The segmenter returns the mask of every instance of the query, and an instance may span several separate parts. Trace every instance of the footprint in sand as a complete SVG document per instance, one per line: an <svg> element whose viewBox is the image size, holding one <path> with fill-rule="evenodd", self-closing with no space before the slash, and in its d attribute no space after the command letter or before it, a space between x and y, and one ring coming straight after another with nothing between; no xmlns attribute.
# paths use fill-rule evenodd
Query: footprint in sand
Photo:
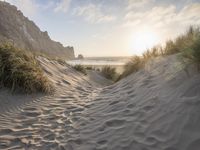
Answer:
<svg viewBox="0 0 200 150"><path fill-rule="evenodd" d="M81 91L86 92L86 90L81 87L77 87L76 89Z"/></svg>
<svg viewBox="0 0 200 150"><path fill-rule="evenodd" d="M98 143L96 144L103 145L107 143L107 140L101 140L96 142Z"/></svg>
<svg viewBox="0 0 200 150"><path fill-rule="evenodd" d="M126 105L128 106L126 107L130 109L135 107L137 105L133 104L128 104L130 105Z"/></svg>
<svg viewBox="0 0 200 150"><path fill-rule="evenodd" d="M67 96L60 96L60 99L64 101L65 99L65 101L69 101L69 100L74 98L75 97Z"/></svg>
<svg viewBox="0 0 200 150"><path fill-rule="evenodd" d="M63 79L62 82L65 84L70 85L72 84L67 81Z"/></svg>
<svg viewBox="0 0 200 150"><path fill-rule="evenodd" d="M155 106L148 105L146 107L145 105L142 109L146 112L151 111L154 107Z"/></svg>
<svg viewBox="0 0 200 150"><path fill-rule="evenodd" d="M199 150L200 148L200 139L198 139L190 143L188 147L187 146L186 150Z"/></svg>
<svg viewBox="0 0 200 150"><path fill-rule="evenodd" d="M28 117L36 117L42 114L38 112L26 112L28 111L22 113L22 114Z"/></svg>
<svg viewBox="0 0 200 150"><path fill-rule="evenodd" d="M168 147L163 150L179 150L177 149L172 147Z"/></svg>
<svg viewBox="0 0 200 150"><path fill-rule="evenodd" d="M126 120L122 120L114 119L115 120L110 120L106 122L105 121L105 126L110 127L119 127L123 125L124 125L125 121Z"/></svg>
<svg viewBox="0 0 200 150"><path fill-rule="evenodd" d="M46 72L48 75L53 76L53 74L44 67L42 67L45 73Z"/></svg>
<svg viewBox="0 0 200 150"><path fill-rule="evenodd" d="M52 133L48 134L43 137L44 140L53 141L55 139L56 135Z"/></svg>
<svg viewBox="0 0 200 150"><path fill-rule="evenodd" d="M150 145L154 145L159 141L154 137L147 137L145 140L145 144Z"/></svg>
<svg viewBox="0 0 200 150"><path fill-rule="evenodd" d="M121 101L115 101L113 102L112 102L108 105L114 105L120 102Z"/></svg>
<svg viewBox="0 0 200 150"><path fill-rule="evenodd" d="M101 132L102 132L107 128L117 128L123 126L125 122L125 120L121 120L115 119L114 120L110 120L106 121L101 127L100 126L98 130Z"/></svg>
<svg viewBox="0 0 200 150"><path fill-rule="evenodd" d="M37 111L37 109L33 107L27 107L22 110L26 111Z"/></svg>
<svg viewBox="0 0 200 150"><path fill-rule="evenodd" d="M128 96L129 95L135 92L133 91L135 90L130 90L128 91L127 92Z"/></svg>
<svg viewBox="0 0 200 150"><path fill-rule="evenodd" d="M133 98L137 95L134 93L132 93L128 95L132 98Z"/></svg>
<svg viewBox="0 0 200 150"><path fill-rule="evenodd" d="M149 86L149 85L151 82L151 80L147 79L145 80L141 83L141 87L145 86Z"/></svg>
<svg viewBox="0 0 200 150"><path fill-rule="evenodd" d="M7 135L13 132L13 130L11 129L1 129L0 132L0 136L7 134Z"/></svg>
<svg viewBox="0 0 200 150"><path fill-rule="evenodd" d="M75 139L71 139L67 141L69 142L72 143L70 142L77 144L77 145L81 145L83 142L83 140L79 138Z"/></svg>
<svg viewBox="0 0 200 150"><path fill-rule="evenodd" d="M200 92L199 91L200 87L199 83L197 84L196 85L192 87L188 87L188 88L184 94L181 96L184 97L188 98L189 97L200 96Z"/></svg>

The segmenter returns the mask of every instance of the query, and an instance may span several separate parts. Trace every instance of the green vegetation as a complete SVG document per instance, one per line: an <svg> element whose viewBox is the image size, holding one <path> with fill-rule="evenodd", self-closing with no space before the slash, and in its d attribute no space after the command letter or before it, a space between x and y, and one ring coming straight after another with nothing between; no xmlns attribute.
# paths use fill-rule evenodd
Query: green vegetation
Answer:
<svg viewBox="0 0 200 150"><path fill-rule="evenodd" d="M200 70L200 32L199 27L198 29L190 31L190 34L191 36L189 41L187 41L187 47L186 45L182 51L182 56L188 59L191 63L195 63L197 65L199 72Z"/></svg>
<svg viewBox="0 0 200 150"><path fill-rule="evenodd" d="M74 68L74 69L84 74L84 75L88 75L87 74L85 67L79 64L72 67Z"/></svg>
<svg viewBox="0 0 200 150"><path fill-rule="evenodd" d="M101 74L108 79L115 81L116 81L119 75L118 74L116 71L116 68L113 68L109 66L104 66L101 70Z"/></svg>
<svg viewBox="0 0 200 150"><path fill-rule="evenodd" d="M96 72L98 72L102 71L98 68L94 70L98 71Z"/></svg>
<svg viewBox="0 0 200 150"><path fill-rule="evenodd" d="M88 66L87 65L86 70L94 70L94 68L90 66Z"/></svg>
<svg viewBox="0 0 200 150"><path fill-rule="evenodd" d="M18 49L13 46L9 44L3 44L5 45L0 45L0 81L3 86L11 89L12 92L16 92L18 91L28 93L39 92L43 92L47 93L52 92L53 88L47 77L44 76L43 72L34 56L29 52Z"/></svg>
<svg viewBox="0 0 200 150"><path fill-rule="evenodd" d="M144 61L144 57L137 56L133 56L130 60L130 61L126 63L124 67L125 67L124 71L120 77L120 79L129 75L132 73L136 72L143 68L145 63Z"/></svg>
<svg viewBox="0 0 200 150"><path fill-rule="evenodd" d="M171 54L181 53L183 57L181 58L183 59L187 58L188 59L193 63L195 63L198 67L199 71L200 69L200 28L191 26L187 31L185 34L179 36L174 40L169 40L166 42L164 47L160 46L156 46L144 52L142 56L133 56L127 64L125 65L124 70L124 71L120 77L120 79L129 75L132 73L136 72L144 67L145 65L150 59L160 56L173 55Z"/></svg>
<svg viewBox="0 0 200 150"><path fill-rule="evenodd" d="M55 60L60 64L63 65L67 65L66 61L60 58L56 58Z"/></svg>

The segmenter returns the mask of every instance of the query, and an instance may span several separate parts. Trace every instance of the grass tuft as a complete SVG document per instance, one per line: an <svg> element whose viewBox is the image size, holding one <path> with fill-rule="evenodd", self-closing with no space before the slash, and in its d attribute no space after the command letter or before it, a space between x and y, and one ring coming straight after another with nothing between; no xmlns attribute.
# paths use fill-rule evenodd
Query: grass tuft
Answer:
<svg viewBox="0 0 200 150"><path fill-rule="evenodd" d="M124 71L120 77L121 78L125 77L131 74L132 73L136 72L142 68L143 68L145 63L144 64L144 60L147 58L144 59L144 57L136 56L131 56L133 57L129 60L130 61L126 63L124 67L125 67ZM150 52L151 51L147 52L150 53Z"/></svg>
<svg viewBox="0 0 200 150"><path fill-rule="evenodd" d="M143 56L133 56L130 60L124 67L124 71L120 77L120 79L129 75L132 73L136 72L144 67L147 62L151 59L159 56L172 55L172 54L181 53L183 57L182 58L182 59L187 58L193 63L197 64L199 71L200 69L200 28L198 27L191 26L186 32L185 34L179 36L174 40L167 40L164 47L160 46L156 46L152 48L145 51L142 55Z"/></svg>
<svg viewBox="0 0 200 150"><path fill-rule="evenodd" d="M84 75L88 75L87 74L85 67L82 65L79 64L72 67L79 72L83 73Z"/></svg>
<svg viewBox="0 0 200 150"><path fill-rule="evenodd" d="M47 93L52 92L53 88L47 77L44 76L43 72L34 56L29 52L18 49L13 46L9 44L3 44L5 45L0 45L0 81L3 86L11 89L12 92L17 92L15 91L28 93L39 92L43 92Z"/></svg>
<svg viewBox="0 0 200 150"><path fill-rule="evenodd" d="M188 46L184 48L182 52L182 56L188 59L191 63L195 63L196 64L199 71L200 71L200 32L199 32L195 34L192 39L192 43L191 41L189 45L188 43Z"/></svg>
<svg viewBox="0 0 200 150"><path fill-rule="evenodd" d="M119 75L118 74L116 71L116 68L115 68L108 66L104 66L101 70L101 74L106 78L110 80L116 81Z"/></svg>

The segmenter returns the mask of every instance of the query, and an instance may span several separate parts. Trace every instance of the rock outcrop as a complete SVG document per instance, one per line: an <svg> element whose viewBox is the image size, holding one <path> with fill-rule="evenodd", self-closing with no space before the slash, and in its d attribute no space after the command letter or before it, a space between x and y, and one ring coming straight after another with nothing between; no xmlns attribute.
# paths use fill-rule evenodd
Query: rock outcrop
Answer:
<svg viewBox="0 0 200 150"><path fill-rule="evenodd" d="M65 59L70 59L74 58L74 51L73 47L64 47L61 43L51 40L47 32L48 31L43 32L36 26L34 22L29 20L28 18L24 16L22 12L18 10L15 6L8 4L10 3L0 1L0 43L2 43L6 41L9 41L15 44L17 47L28 50L38 53L41 53L46 54L50 56L59 57Z"/></svg>
<svg viewBox="0 0 200 150"><path fill-rule="evenodd" d="M84 56L81 54L79 54L77 58L80 59L84 59Z"/></svg>

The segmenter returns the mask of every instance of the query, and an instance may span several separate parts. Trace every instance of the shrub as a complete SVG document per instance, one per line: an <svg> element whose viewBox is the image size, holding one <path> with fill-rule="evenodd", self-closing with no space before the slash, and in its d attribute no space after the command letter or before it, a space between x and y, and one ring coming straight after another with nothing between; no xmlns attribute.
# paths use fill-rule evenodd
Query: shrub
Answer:
<svg viewBox="0 0 200 150"><path fill-rule="evenodd" d="M182 56L186 57L187 58L192 62L196 64L197 64L198 68L199 71L200 69L200 32L199 34L193 37L193 42L189 43L191 44L187 46L189 47L186 47L182 52Z"/></svg>
<svg viewBox="0 0 200 150"><path fill-rule="evenodd" d="M144 60L142 61L146 61L145 62L152 58L162 55L163 55L163 50L161 46L160 45L156 46L152 47L154 48L148 49L143 53L141 58L139 58Z"/></svg>
<svg viewBox="0 0 200 150"><path fill-rule="evenodd" d="M178 36L174 41L170 40L166 42L166 45L164 49L164 53L165 55L169 55L181 52L187 48L191 46L191 45L194 41L194 37L196 37L199 33L200 32L198 27L190 26L188 30L187 30L185 34Z"/></svg>
<svg viewBox="0 0 200 150"><path fill-rule="evenodd" d="M165 47L159 46L154 46L153 48L149 49L146 50L141 57L139 56L133 56L128 63L126 63L124 67L124 71L120 77L119 79L120 79L129 75L132 73L136 72L142 68L144 67L145 63L147 63L149 59L153 59L152 58L164 55L169 55L181 52L182 54L182 56L187 57L189 60L198 64L198 68L200 71L200 30L197 26L196 28L192 26L191 26L184 35L181 35L177 37L174 41L172 40L168 40L165 45Z"/></svg>
<svg viewBox="0 0 200 150"><path fill-rule="evenodd" d="M142 68L144 67L145 62L143 57L137 56L133 56L130 60L130 61L126 63L124 67L124 71L121 76L120 78L125 77L131 74L132 73L136 72Z"/></svg>
<svg viewBox="0 0 200 150"><path fill-rule="evenodd" d="M66 61L60 58L57 58L56 61L61 65L67 65Z"/></svg>
<svg viewBox="0 0 200 150"><path fill-rule="evenodd" d="M43 72L35 58L32 54L16 48L14 46L7 44L3 44L5 45L0 45L0 81L2 85L6 87L11 89L12 92L19 90L26 93L39 92L46 92L46 93L50 92L54 89L53 88L47 77L44 76Z"/></svg>
<svg viewBox="0 0 200 150"><path fill-rule="evenodd" d="M87 74L85 67L79 64L72 67L74 68L74 69L84 74L84 75L88 75Z"/></svg>
<svg viewBox="0 0 200 150"><path fill-rule="evenodd" d="M168 55L174 54L179 52L180 51L179 47L176 42L172 41L173 40L168 40L166 43L166 45L164 51L165 54Z"/></svg>
<svg viewBox="0 0 200 150"><path fill-rule="evenodd" d="M108 79L115 81L118 77L118 73L116 72L116 68L115 68L108 66L104 66L101 70L101 74Z"/></svg>
<svg viewBox="0 0 200 150"><path fill-rule="evenodd" d="M93 70L95 69L90 66L88 66L87 65L86 70Z"/></svg>

